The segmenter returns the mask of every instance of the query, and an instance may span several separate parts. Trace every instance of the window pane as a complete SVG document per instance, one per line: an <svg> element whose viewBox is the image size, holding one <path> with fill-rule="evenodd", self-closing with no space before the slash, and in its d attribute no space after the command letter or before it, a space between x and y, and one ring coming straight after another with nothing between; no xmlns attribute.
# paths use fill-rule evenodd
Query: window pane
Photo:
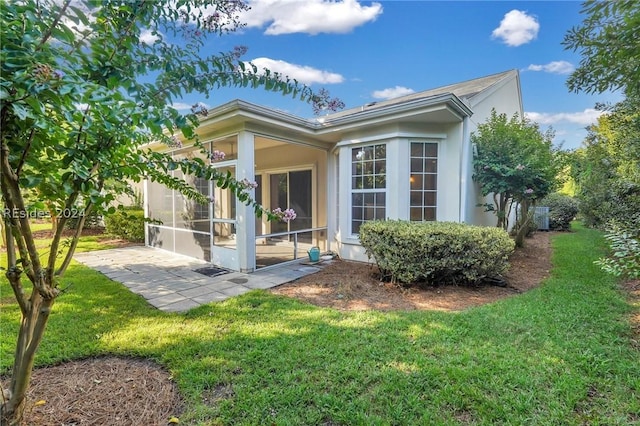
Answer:
<svg viewBox="0 0 640 426"><path fill-rule="evenodd" d="M436 190L437 188L437 178L435 174L429 174L424 176L424 185L423 189L428 190Z"/></svg>
<svg viewBox="0 0 640 426"><path fill-rule="evenodd" d="M411 143L411 156L414 157L423 157L423 144L421 143Z"/></svg>
<svg viewBox="0 0 640 426"><path fill-rule="evenodd" d="M373 193L368 193L364 194L364 204L368 206L374 205L375 203L375 194Z"/></svg>
<svg viewBox="0 0 640 426"><path fill-rule="evenodd" d="M363 212L361 207L359 206L355 207L355 205L352 209L352 216L354 220L362 220L363 218Z"/></svg>
<svg viewBox="0 0 640 426"><path fill-rule="evenodd" d="M422 206L423 196L422 191L411 191L410 196L410 206L416 206L420 207Z"/></svg>
<svg viewBox="0 0 640 426"><path fill-rule="evenodd" d="M418 207L412 207L410 210L410 220L413 221L422 221L422 208Z"/></svg>
<svg viewBox="0 0 640 426"><path fill-rule="evenodd" d="M424 208L424 220L427 221L435 221L436 219L436 209L432 207L428 207L430 208Z"/></svg>
<svg viewBox="0 0 640 426"><path fill-rule="evenodd" d="M412 158L411 161L411 172L422 172L423 170L423 159L421 158Z"/></svg>
<svg viewBox="0 0 640 426"><path fill-rule="evenodd" d="M436 193L434 192L425 192L424 195L424 206L436 206Z"/></svg>
<svg viewBox="0 0 640 426"><path fill-rule="evenodd" d="M423 188L423 175L421 174L412 174L410 177L410 189L413 190L422 190Z"/></svg>
<svg viewBox="0 0 640 426"><path fill-rule="evenodd" d="M435 159L427 159L425 162L425 172L432 173L438 172L437 171L437 160Z"/></svg>
<svg viewBox="0 0 640 426"><path fill-rule="evenodd" d="M431 157L436 158L437 156L437 149L438 145L435 143L425 143L425 151L424 156L427 157Z"/></svg>
<svg viewBox="0 0 640 426"><path fill-rule="evenodd" d="M355 189L362 189L363 185L363 178L361 177L353 177L352 180L352 188Z"/></svg>

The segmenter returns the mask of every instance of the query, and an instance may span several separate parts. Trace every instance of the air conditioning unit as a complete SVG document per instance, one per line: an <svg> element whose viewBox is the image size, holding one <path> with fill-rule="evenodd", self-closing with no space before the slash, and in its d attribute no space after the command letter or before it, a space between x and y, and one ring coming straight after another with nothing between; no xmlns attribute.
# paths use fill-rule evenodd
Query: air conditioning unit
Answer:
<svg viewBox="0 0 640 426"><path fill-rule="evenodd" d="M536 224L538 230L545 231L550 231L549 222L549 207L535 207L534 216L534 220Z"/></svg>

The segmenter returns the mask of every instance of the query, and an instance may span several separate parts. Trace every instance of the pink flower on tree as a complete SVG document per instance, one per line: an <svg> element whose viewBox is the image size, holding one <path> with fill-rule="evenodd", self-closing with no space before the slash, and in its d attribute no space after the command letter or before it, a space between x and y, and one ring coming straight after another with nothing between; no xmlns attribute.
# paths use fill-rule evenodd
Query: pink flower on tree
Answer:
<svg viewBox="0 0 640 426"><path fill-rule="evenodd" d="M521 171L525 169L525 166L521 164L519 164L515 167L517 171L518 170Z"/></svg>
<svg viewBox="0 0 640 426"><path fill-rule="evenodd" d="M224 160L226 155L225 154L224 152L216 150L215 150L211 153L210 158L213 161L220 161Z"/></svg>
<svg viewBox="0 0 640 426"><path fill-rule="evenodd" d="M248 180L247 178L244 178L240 181L238 181L238 186L242 188L243 190L247 190L254 189L258 187L258 185L254 180L253 182Z"/></svg>
<svg viewBox="0 0 640 426"><path fill-rule="evenodd" d="M297 215L293 209L287 209L283 211L282 212L281 208L275 208L271 213L278 217L281 221L285 222L289 222L297 217Z"/></svg>
<svg viewBox="0 0 640 426"><path fill-rule="evenodd" d="M526 188L528 189L525 189L524 194L528 195L533 194L534 190L530 188Z"/></svg>
<svg viewBox="0 0 640 426"><path fill-rule="evenodd" d="M180 148L182 147L182 143L179 138L175 135L172 135L169 139L167 145L171 147Z"/></svg>

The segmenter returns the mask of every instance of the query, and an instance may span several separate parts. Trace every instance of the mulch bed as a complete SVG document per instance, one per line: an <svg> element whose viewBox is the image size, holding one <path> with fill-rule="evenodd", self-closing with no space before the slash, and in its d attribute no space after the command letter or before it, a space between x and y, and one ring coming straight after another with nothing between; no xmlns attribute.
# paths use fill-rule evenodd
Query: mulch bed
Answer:
<svg viewBox="0 0 640 426"><path fill-rule="evenodd" d="M374 265L340 260L334 260L319 272L272 289L273 293L297 298L318 306L330 307L342 310L430 310L457 311L485 304L526 291L539 285L542 280L548 276L551 268L551 249L550 238L553 233L541 232L526 240L525 247L516 250L510 258L511 267L503 278L507 285L503 287L484 285L474 287L449 285L433 286L428 285L404 287L388 282L380 281L378 268Z"/></svg>
<svg viewBox="0 0 640 426"><path fill-rule="evenodd" d="M27 404L23 425L53 426L158 425L167 425L170 418L179 416L184 406L176 386L172 381L169 373L151 361L141 359L110 357L99 357L65 363L57 366L35 369L27 396Z"/></svg>

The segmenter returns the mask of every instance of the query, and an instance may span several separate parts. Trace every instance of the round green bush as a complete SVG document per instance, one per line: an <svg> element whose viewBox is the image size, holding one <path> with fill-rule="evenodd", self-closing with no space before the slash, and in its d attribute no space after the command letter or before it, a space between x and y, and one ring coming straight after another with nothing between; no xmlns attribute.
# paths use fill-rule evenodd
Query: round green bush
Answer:
<svg viewBox="0 0 640 426"><path fill-rule="evenodd" d="M424 281L430 284L476 284L485 279L499 277L508 267L508 259L514 248L514 242L503 229L495 227L484 227L448 222L414 222L389 220L366 222L360 228L359 238L369 257L374 259L382 274L393 281L407 284Z"/></svg>
<svg viewBox="0 0 640 426"><path fill-rule="evenodd" d="M579 208L578 202L572 197L558 193L553 193L548 195L537 203L538 205L544 207L549 207L549 227L551 230L564 231L569 231L571 222L576 216L578 214Z"/></svg>

